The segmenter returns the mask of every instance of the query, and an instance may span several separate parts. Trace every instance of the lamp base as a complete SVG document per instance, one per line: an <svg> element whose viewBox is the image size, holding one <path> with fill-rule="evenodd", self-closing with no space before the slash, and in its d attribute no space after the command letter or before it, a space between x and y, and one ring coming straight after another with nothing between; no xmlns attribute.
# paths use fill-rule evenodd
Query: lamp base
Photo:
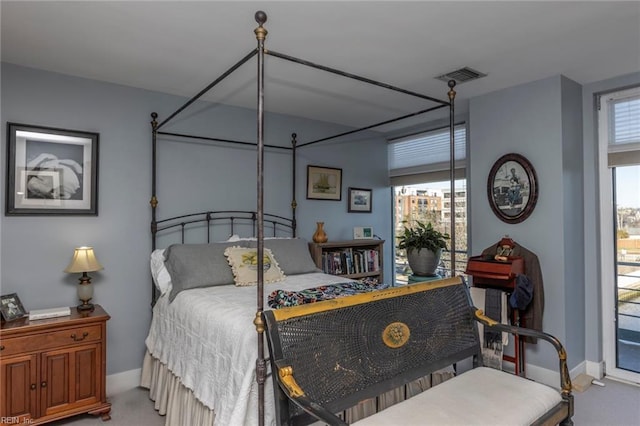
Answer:
<svg viewBox="0 0 640 426"><path fill-rule="evenodd" d="M94 305L90 303L93 297L93 286L90 278L85 271L80 279L79 284L77 288L78 298L82 303L77 306L78 312L90 312L94 310Z"/></svg>
<svg viewBox="0 0 640 426"><path fill-rule="evenodd" d="M94 310L94 305L91 303L84 303L77 306L77 310L81 312L89 312Z"/></svg>

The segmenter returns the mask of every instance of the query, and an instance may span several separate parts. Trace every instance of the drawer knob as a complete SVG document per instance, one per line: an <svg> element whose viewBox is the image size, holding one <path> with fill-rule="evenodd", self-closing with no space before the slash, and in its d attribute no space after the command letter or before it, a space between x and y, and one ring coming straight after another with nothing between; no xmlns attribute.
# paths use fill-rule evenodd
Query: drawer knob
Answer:
<svg viewBox="0 0 640 426"><path fill-rule="evenodd" d="M42 381L44 382L41 382L41 387L44 388L47 386L47 382L46 381Z"/></svg>
<svg viewBox="0 0 640 426"><path fill-rule="evenodd" d="M31 390L35 390L36 388L36 384L34 383L35 384L31 384L30 387Z"/></svg>
<svg viewBox="0 0 640 426"><path fill-rule="evenodd" d="M81 341L85 339L88 335L90 333L86 332L83 332L82 337L77 337L75 333L74 333L70 336L73 340L77 342L77 341Z"/></svg>
<svg viewBox="0 0 640 426"><path fill-rule="evenodd" d="M0 345L0 351L5 349L5 346L4 345Z"/></svg>

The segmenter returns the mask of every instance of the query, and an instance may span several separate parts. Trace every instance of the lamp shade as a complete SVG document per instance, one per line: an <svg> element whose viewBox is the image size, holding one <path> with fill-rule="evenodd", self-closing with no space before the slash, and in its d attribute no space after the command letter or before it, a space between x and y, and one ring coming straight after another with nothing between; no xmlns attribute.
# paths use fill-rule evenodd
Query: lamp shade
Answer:
<svg viewBox="0 0 640 426"><path fill-rule="evenodd" d="M73 258L70 263L64 271L68 273L77 273L97 271L103 269L103 266L98 261L95 255L92 247L77 247L74 252Z"/></svg>

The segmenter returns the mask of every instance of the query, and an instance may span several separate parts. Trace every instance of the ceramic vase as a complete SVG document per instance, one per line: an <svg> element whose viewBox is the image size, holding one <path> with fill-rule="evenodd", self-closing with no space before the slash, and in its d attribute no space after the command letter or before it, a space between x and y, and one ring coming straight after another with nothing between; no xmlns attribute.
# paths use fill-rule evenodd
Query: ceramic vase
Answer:
<svg viewBox="0 0 640 426"><path fill-rule="evenodd" d="M324 222L317 222L317 228L315 232L312 237L313 241L317 243L324 243L328 241L328 237L325 231L324 230Z"/></svg>

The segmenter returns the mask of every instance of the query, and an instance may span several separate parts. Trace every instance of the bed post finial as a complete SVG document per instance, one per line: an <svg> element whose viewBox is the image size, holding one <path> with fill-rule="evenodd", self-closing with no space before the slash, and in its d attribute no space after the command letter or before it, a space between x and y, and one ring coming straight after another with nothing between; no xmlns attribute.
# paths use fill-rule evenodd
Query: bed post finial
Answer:
<svg viewBox="0 0 640 426"><path fill-rule="evenodd" d="M266 39L267 34L267 30L263 27L263 25L267 20L267 16L265 12L263 11L257 11L255 14L255 18L256 22L260 25L254 31L258 40L262 40Z"/></svg>
<svg viewBox="0 0 640 426"><path fill-rule="evenodd" d="M151 120L152 127L154 130L157 126L157 122L158 114L156 112L152 112L151 114L152 122Z"/></svg>
<svg viewBox="0 0 640 426"><path fill-rule="evenodd" d="M448 93L448 96L451 102L454 98L455 100L456 93L454 89L454 88L456 85L456 81L454 80L449 80L448 82L448 86L450 89Z"/></svg>
<svg viewBox="0 0 640 426"><path fill-rule="evenodd" d="M255 14L255 19L257 23L261 26L267 21L267 16L265 12L263 11L257 11Z"/></svg>

